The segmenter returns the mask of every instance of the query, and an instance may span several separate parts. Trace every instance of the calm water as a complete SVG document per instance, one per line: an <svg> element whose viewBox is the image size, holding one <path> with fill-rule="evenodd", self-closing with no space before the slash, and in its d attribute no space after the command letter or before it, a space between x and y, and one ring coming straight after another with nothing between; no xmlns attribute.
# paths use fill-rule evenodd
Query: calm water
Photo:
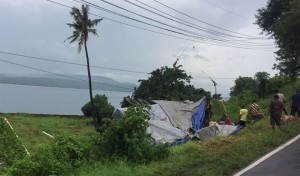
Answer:
<svg viewBox="0 0 300 176"><path fill-rule="evenodd" d="M89 101L89 91L86 89L70 89L62 88L42 87L28 86L18 85L0 84L0 112L9 112L13 113L20 112L28 113L49 114L77 115L82 115L81 108L83 105ZM116 108L120 107L120 103L123 99L124 96L129 96L133 93L129 92L114 92L108 91L94 90L93 95L99 94L103 95L104 93L108 98L108 102Z"/></svg>

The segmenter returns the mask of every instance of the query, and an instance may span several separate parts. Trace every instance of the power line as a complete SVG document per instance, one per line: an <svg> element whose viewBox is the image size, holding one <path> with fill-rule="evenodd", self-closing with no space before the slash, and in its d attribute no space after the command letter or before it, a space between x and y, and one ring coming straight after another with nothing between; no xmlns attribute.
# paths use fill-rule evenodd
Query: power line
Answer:
<svg viewBox="0 0 300 176"><path fill-rule="evenodd" d="M23 57L33 59L48 61L53 62L68 64L80 66L84 66L84 67L88 66L86 64L82 64L71 62L61 61L50 59L39 57L26 55L14 53L2 51L0 51L0 53L10 55L21 57ZM148 74L147 72L135 71L122 69L106 67L95 66L91 65L90 67L103 69L119 71L126 72L137 73Z"/></svg>
<svg viewBox="0 0 300 176"><path fill-rule="evenodd" d="M88 81L83 79L77 78L70 76L65 75L52 72L36 68L20 64L8 61L1 59L0 58L0 62L4 62L12 65L15 65L26 68L33 70L34 70L46 73L52 74L63 77L71 79L83 81L88 82ZM102 83L98 82L91 82L93 83L106 86L118 88L129 90L133 91L133 89L131 89L123 87L107 84Z"/></svg>
<svg viewBox="0 0 300 176"><path fill-rule="evenodd" d="M232 11L222 7L216 4L206 0L201 0L211 5L223 10L224 11L225 11L239 17L247 20L252 21L252 20L247 17L243 16Z"/></svg>
<svg viewBox="0 0 300 176"><path fill-rule="evenodd" d="M273 51L266 48L249 47L239 46L241 45L235 46L231 45L227 43L216 43L204 41L195 40L181 37L176 36L159 32L136 26L118 21L117 20L113 20L105 17L90 13L92 15L99 17L118 23L132 27L144 30L150 32L156 33L158 34L167 36L179 39L201 43L218 46L231 47L231 48L246 49L254 50L267 51ZM138 22L154 27L170 32L188 37L194 37L196 36L192 36L182 33L181 33L164 28L158 26L143 22L139 20L134 19L130 17L127 17L127 18L132 20ZM48 1L55 4L69 8L73 8L71 7L51 0L46 0ZM124 15L118 14L119 15L123 17L124 17ZM100 9L100 10L104 10L105 11L104 9ZM79 1L74 0L77 2ZM114 12L111 13L115 14Z"/></svg>
<svg viewBox="0 0 300 176"><path fill-rule="evenodd" d="M180 31L182 32L175 31L176 33L194 38L205 40L211 40L215 42L230 42L233 44L245 45L252 46L249 42L245 43L246 44L240 43L237 42L242 42L242 41L234 39L228 40L230 39L220 39L208 36L207 36L197 33L181 28L173 26L163 22L153 19L137 13L129 10L125 8L119 6L115 4L109 2L105 0L99 0L110 5L116 7L125 11L133 14L146 19L166 26ZM97 5L93 3L89 2L85 0L80 0L83 2L89 5L96 7L100 10L104 10L110 13L121 16L127 18L133 19L133 18L123 15L120 14L104 8ZM173 30L169 30L170 32L174 32ZM181 33L184 32L186 33ZM184 34L187 33L189 34ZM78 0L74 0L76 1ZM238 43L235 43L236 42Z"/></svg>
<svg viewBox="0 0 300 176"><path fill-rule="evenodd" d="M197 39L203 40L207 42L212 42L213 44L225 46L230 46L239 48L250 49L251 47L255 47L257 43L253 43L249 42L245 43L240 43L244 41L237 40L221 39L220 39L204 35L190 31L180 28L164 23L142 15L136 13L119 6L112 3L110 3L104 0L99 0L121 9L127 12L129 12L136 15L155 22L175 29L181 31L181 32L176 31L158 26L156 25L150 24L140 20L135 19L107 9L93 3L83 0L81 0L82 2L100 10L116 15L145 24L154 27L174 33ZM79 3L82 3L75 0L73 0ZM262 48L265 49L269 49L267 48Z"/></svg>
<svg viewBox="0 0 300 176"><path fill-rule="evenodd" d="M157 0L152 0L176 12L192 19L204 24L214 27L218 29L219 29L232 33L237 34L242 36L251 37L259 39L267 39L265 38L254 36L252 36L236 32L220 27L209 23L204 21L191 16L178 10L176 10L176 9L169 6Z"/></svg>
<svg viewBox="0 0 300 176"><path fill-rule="evenodd" d="M74 63L72 62L60 61L52 59L40 57L35 56L31 56L22 54L15 53L2 51L0 49L0 54L12 55L13 56L22 57L32 59L47 61L51 62L67 64L81 66L86 67L86 65L84 64ZM143 72L131 70L126 70L115 68L103 67L95 66L91 65L91 67L103 69L119 71L135 73L148 74L150 74L147 72ZM188 46L186 47L185 47L181 54L179 56L180 58L185 50L186 52L186 50ZM235 78L213 78L216 79L237 79ZM208 78L206 77L192 77L195 78ZM190 43L189 47L191 45Z"/></svg>
<svg viewBox="0 0 300 176"><path fill-rule="evenodd" d="M156 10L154 11L147 8L141 6L128 0L123 0L126 2L131 4L144 10L152 13L159 16L177 23L182 24L189 27L211 34L221 37L230 37L244 39L254 39L252 38L246 38L241 36L237 36L224 33L216 31L200 26L181 19L164 12L158 9L146 4L146 3L141 2L138 0L134 0L152 9ZM155 12L156 11L160 12L159 13ZM161 14L166 14L164 15ZM177 20L174 20L175 19Z"/></svg>

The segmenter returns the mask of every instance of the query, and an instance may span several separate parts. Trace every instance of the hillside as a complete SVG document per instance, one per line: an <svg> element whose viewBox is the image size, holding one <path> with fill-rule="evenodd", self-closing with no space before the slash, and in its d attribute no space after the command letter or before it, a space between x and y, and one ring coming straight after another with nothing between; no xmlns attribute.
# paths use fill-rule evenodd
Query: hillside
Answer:
<svg viewBox="0 0 300 176"><path fill-rule="evenodd" d="M55 87L64 88L87 89L88 89L88 80L87 76L81 75L65 75L65 77L48 75L30 75L26 76L14 75L5 75L1 74L0 77L0 83L9 84L23 85L36 86ZM92 77L93 85L93 89L96 90L119 91L117 92L132 92L134 88L136 85L129 83L119 82L109 78L101 76L94 76Z"/></svg>

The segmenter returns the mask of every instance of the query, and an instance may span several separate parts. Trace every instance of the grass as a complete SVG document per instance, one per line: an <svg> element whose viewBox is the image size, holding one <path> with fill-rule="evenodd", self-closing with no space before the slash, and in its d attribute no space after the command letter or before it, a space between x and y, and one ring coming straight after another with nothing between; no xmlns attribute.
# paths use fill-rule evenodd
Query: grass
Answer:
<svg viewBox="0 0 300 176"><path fill-rule="evenodd" d="M7 166L12 164L13 163L17 160L24 157L26 154L24 149L19 140L10 128L8 124L5 122L3 118L0 118L0 165L0 175L4 174L6 171Z"/></svg>
<svg viewBox="0 0 300 176"><path fill-rule="evenodd" d="M191 141L184 145L175 146L171 148L171 154L167 159L157 162L153 162L147 165L139 165L133 166L119 160L107 162L103 162L95 163L94 167L90 167L82 168L79 174L84 176L101 175L165 175L194 175L199 176L203 175L207 176L224 175L231 175L249 164L254 160L269 152L289 139L300 133L300 121L297 119L288 124L283 126L282 130L272 131L269 124L269 119L265 118L251 126L250 125L235 135L227 137L218 137L205 141Z"/></svg>
<svg viewBox="0 0 300 176"><path fill-rule="evenodd" d="M191 141L186 144L175 146L170 148L171 152L170 156L163 160L146 164L137 165L129 164L121 159L109 160L104 160L84 165L78 169L77 175L87 176L98 175L108 176L115 175L150 175L198 175L212 176L215 175L231 175L246 166L254 160L275 148L294 136L300 133L300 120L296 119L288 124L283 126L282 130L272 131L269 124L269 120L267 117L252 125L248 125L247 127L236 134L228 137L218 137L204 141ZM3 114L10 122L24 145L28 148L29 152L34 152L39 146L52 140L40 131L45 131L54 136L61 134L67 134L75 137L84 143L89 141L92 136L97 135L94 129L90 119L74 117L59 117L55 116L41 117L24 114Z"/></svg>
<svg viewBox="0 0 300 176"><path fill-rule="evenodd" d="M72 136L80 141L85 142L83 141L89 140L91 135L96 135L96 133L90 119L82 117L70 117L48 116L35 116L28 114L4 114L0 116L6 117L14 129L15 133L19 136L21 142L23 143L30 153L34 152L41 145L46 144L53 139L43 133L43 131L55 137L55 136L65 134Z"/></svg>

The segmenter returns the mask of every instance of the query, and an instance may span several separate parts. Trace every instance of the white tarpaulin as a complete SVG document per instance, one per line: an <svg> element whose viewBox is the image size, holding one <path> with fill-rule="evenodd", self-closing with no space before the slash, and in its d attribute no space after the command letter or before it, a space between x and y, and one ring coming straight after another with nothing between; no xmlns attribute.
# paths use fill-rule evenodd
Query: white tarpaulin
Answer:
<svg viewBox="0 0 300 176"><path fill-rule="evenodd" d="M171 123L176 127L187 132L192 126L192 117L195 111L199 106L201 102L204 99L202 99L198 101L194 103L195 102L181 102L175 101L157 100L153 100L153 101L161 106L164 111L165 109L165 111L169 118Z"/></svg>
<svg viewBox="0 0 300 176"><path fill-rule="evenodd" d="M231 125L214 125L216 126L211 126L203 128L197 131L196 130L196 135L198 139L203 140L205 140L212 137L219 136L228 136L234 132L237 128L237 126Z"/></svg>
<svg viewBox="0 0 300 176"><path fill-rule="evenodd" d="M159 104L149 106L151 107L149 111L149 113L151 116L150 120L148 122L149 126L147 130L155 140L158 143L175 143L179 140L184 139L187 135L184 131L177 128L172 125L170 121L169 117ZM115 118L121 118L124 113L127 109L128 108L119 108L114 111L114 112L112 116Z"/></svg>

